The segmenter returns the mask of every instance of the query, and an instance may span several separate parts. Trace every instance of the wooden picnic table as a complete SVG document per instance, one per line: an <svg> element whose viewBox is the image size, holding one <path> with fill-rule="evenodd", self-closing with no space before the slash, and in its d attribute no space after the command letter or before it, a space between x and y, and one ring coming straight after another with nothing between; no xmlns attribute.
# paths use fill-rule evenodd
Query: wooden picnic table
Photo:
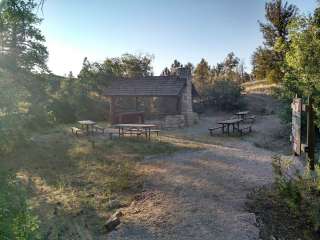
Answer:
<svg viewBox="0 0 320 240"><path fill-rule="evenodd" d="M241 119L228 119L230 120L226 120L218 122L218 124L222 125L222 132L225 133L225 128L227 129L227 133L229 136L230 132L230 126L232 126L232 131L235 132L235 130L239 131L240 127L240 122L244 121Z"/></svg>
<svg viewBox="0 0 320 240"><path fill-rule="evenodd" d="M93 135L93 126L96 125L96 122L89 120L82 120L77 122L81 125L82 129L84 126L86 129L87 135L89 135L89 130L91 127L92 133Z"/></svg>
<svg viewBox="0 0 320 240"><path fill-rule="evenodd" d="M131 130L135 129L137 136L142 133L144 133L146 137L146 139L151 139L151 129L157 127L156 125L152 124L117 124L113 126L116 128L118 128L119 133L119 137L124 136L129 130L129 134ZM141 130L143 131L140 131Z"/></svg>
<svg viewBox="0 0 320 240"><path fill-rule="evenodd" d="M249 113L249 111L241 111L234 114L237 115L239 119L245 120L246 117Z"/></svg>

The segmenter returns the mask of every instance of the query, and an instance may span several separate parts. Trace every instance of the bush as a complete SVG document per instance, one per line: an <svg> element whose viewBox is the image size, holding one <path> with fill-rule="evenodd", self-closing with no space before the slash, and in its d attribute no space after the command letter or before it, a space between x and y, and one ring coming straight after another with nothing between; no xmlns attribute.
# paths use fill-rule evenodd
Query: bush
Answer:
<svg viewBox="0 0 320 240"><path fill-rule="evenodd" d="M55 121L59 123L73 123L80 119L90 119L96 121L100 121L105 120L107 111L105 102L99 101L86 97L84 98L80 98L76 100L65 98L56 99L50 104L49 108L53 116Z"/></svg>
<svg viewBox="0 0 320 240"><path fill-rule="evenodd" d="M269 188L262 188L257 190L251 194L248 204L249 210L254 212L257 215L263 229L261 229L262 239L270 239L272 235L274 239L309 239L311 240L320 238L320 179L315 177L307 170L303 175L287 170L290 169L290 163L278 157L274 157L273 162L275 181L273 186ZM317 176L320 172L318 167Z"/></svg>
<svg viewBox="0 0 320 240"><path fill-rule="evenodd" d="M243 89L239 84L234 81L226 80L218 80L216 81L215 81L211 88L207 90L206 95L209 104L214 106L221 110L233 110L239 108L243 104L241 101L241 93Z"/></svg>
<svg viewBox="0 0 320 240"><path fill-rule="evenodd" d="M25 193L19 184L16 178L6 173L1 172L0 177L0 239L21 240L31 240L40 239L39 221L35 215L34 216L28 206Z"/></svg>

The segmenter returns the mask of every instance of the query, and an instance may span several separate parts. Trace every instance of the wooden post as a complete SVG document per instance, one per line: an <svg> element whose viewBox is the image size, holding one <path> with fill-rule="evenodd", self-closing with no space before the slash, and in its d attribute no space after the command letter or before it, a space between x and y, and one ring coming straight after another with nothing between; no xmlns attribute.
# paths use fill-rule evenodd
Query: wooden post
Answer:
<svg viewBox="0 0 320 240"><path fill-rule="evenodd" d="M307 143L308 149L307 154L307 158L309 161L309 167L311 171L314 171L315 169L315 135L314 116L313 102L313 98L314 97L310 96L308 98L308 103L307 122Z"/></svg>
<svg viewBox="0 0 320 240"><path fill-rule="evenodd" d="M297 156L300 156L301 154L301 123L302 103L302 99L296 96L293 100L291 107L292 107L292 132L291 137L293 149L293 153Z"/></svg>

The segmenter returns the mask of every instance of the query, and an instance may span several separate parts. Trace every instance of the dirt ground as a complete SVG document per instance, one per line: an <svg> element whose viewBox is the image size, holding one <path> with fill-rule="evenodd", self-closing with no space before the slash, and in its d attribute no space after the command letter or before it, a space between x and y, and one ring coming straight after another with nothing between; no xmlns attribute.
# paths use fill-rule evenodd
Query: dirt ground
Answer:
<svg viewBox="0 0 320 240"><path fill-rule="evenodd" d="M208 127L215 126L216 121L229 118L233 114L219 113L214 113L210 116L202 116L198 124L193 127L162 133L162 140L177 143L181 142L199 147L199 150L187 151L181 151L170 156L154 157L145 158L140 164L141 172L146 175L144 190L129 207L122 209L123 215L121 224L116 231L110 233L107 239L132 239L160 240L164 239L241 240L250 240L259 239L259 232L254 214L245 211L246 195L256 187L272 183L273 178L271 160L275 154L288 154L290 150L288 143L288 130L274 113L274 105L267 99L260 99L261 106L251 111L257 114L257 119L253 126L253 132L243 137L235 136L224 136L219 133L211 138L208 133ZM265 100L269 105L265 104Z"/></svg>

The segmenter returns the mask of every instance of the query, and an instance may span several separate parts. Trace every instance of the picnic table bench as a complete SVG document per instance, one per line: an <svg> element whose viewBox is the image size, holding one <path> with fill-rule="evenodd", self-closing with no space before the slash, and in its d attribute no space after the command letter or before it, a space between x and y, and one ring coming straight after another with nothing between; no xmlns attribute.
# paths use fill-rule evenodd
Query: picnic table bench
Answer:
<svg viewBox="0 0 320 240"><path fill-rule="evenodd" d="M213 136L213 132L216 130L222 129L222 126L217 127L211 128L208 129L210 133L211 136Z"/></svg>
<svg viewBox="0 0 320 240"><path fill-rule="evenodd" d="M87 135L89 135L91 130L92 135L93 133L93 128L96 124L96 122L89 120L82 120L77 122L81 125L81 128L84 129L85 127Z"/></svg>
<svg viewBox="0 0 320 240"><path fill-rule="evenodd" d="M105 129L106 128L96 125L92 127L96 130L96 132L100 131L102 133L106 132L105 131Z"/></svg>
<svg viewBox="0 0 320 240"><path fill-rule="evenodd" d="M103 134L108 133L110 139L112 139L115 133L111 131L107 131L105 127L100 126L96 124L96 122L89 120L83 120L78 122L81 126L81 128L75 127L71 127L71 128L72 133L79 137L79 133L83 133L85 131L88 136L91 133L93 136L94 132L98 133L99 132Z"/></svg>
<svg viewBox="0 0 320 240"><path fill-rule="evenodd" d="M82 129L80 129L76 127L71 127L71 129L72 133L76 135L76 136L80 136L77 134L82 133Z"/></svg>
<svg viewBox="0 0 320 240"><path fill-rule="evenodd" d="M222 133L225 133L225 128L228 135L230 134L230 126L232 126L232 132L235 132L235 130L239 131L240 126L240 122L244 121L241 119L230 119L226 120L218 122L218 124L220 124L222 129Z"/></svg>
<svg viewBox="0 0 320 240"><path fill-rule="evenodd" d="M243 121L247 121L247 120L251 121L252 124L255 121L256 117L255 115L249 115L250 112L248 111L241 111L236 113L235 114L238 119L242 119Z"/></svg>
<svg viewBox="0 0 320 240"><path fill-rule="evenodd" d="M240 119L245 120L247 116L249 113L249 111L241 111L234 114Z"/></svg>
<svg viewBox="0 0 320 240"><path fill-rule="evenodd" d="M119 137L123 136L127 135L126 134L139 136L144 134L146 137L146 139L150 140L151 138L151 133L155 132L155 133L159 134L160 130L154 128L158 127L157 126L153 124L117 124L113 126L116 128L118 128L119 136Z"/></svg>

